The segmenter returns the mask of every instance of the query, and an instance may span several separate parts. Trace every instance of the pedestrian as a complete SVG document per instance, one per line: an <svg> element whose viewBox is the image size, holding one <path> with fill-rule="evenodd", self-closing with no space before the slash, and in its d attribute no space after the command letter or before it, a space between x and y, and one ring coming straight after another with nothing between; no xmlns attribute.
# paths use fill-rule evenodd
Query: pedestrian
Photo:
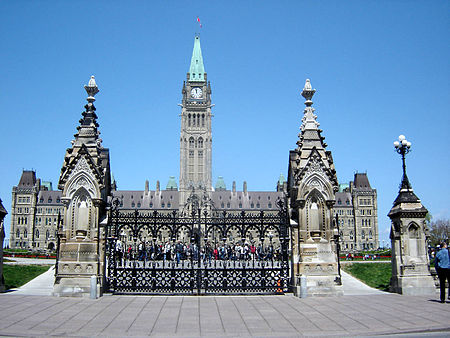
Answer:
<svg viewBox="0 0 450 338"><path fill-rule="evenodd" d="M447 248L447 242L442 242L440 246L441 248L439 252L437 252L435 259L435 267L439 278L440 286L440 302L445 304L445 288L446 280L449 284L449 300L450 298L450 261L449 252Z"/></svg>

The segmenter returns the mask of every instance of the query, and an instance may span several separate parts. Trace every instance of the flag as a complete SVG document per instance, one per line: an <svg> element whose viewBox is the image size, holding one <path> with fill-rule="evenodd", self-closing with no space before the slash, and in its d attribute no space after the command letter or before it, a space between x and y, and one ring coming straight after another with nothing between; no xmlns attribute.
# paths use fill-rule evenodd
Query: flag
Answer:
<svg viewBox="0 0 450 338"><path fill-rule="evenodd" d="M202 28L202 25L200 20L198 16L197 18L197 22L199 23L200 28Z"/></svg>

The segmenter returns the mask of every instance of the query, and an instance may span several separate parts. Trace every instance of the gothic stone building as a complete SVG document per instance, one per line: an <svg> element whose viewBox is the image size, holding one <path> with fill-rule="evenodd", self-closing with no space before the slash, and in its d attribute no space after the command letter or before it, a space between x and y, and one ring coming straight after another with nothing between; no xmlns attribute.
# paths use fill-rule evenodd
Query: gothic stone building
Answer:
<svg viewBox="0 0 450 338"><path fill-rule="evenodd" d="M235 181L228 190L222 177L218 178L214 187L212 183L212 141L211 86L205 71L200 44L198 35L194 41L194 46L189 71L182 87L180 146L180 165L179 188L174 177L170 177L165 189L161 188L158 180L154 190L150 190L147 180L142 191L116 190L117 183L112 178L111 189L112 195L120 200L120 209L127 210L152 211L156 210L169 212L183 209L190 194L194 191L206 192L217 210L226 210L230 212L255 212L264 211L269 212L277 210L276 200L283 197L287 189L287 182L281 174L274 191L252 191L247 189L247 182L243 183L242 191L237 190ZM44 249L55 249L58 218L59 213L62 226L65 218L61 190L52 190L51 184L43 182L37 178L35 171L23 171L18 185L13 187L12 196L10 243L11 248ZM356 174L353 182L347 187L342 187L336 195L335 213L339 214L342 246L343 251L360 250L378 247L376 190L371 188L366 174ZM83 142L83 133L95 119L88 122L85 115L93 113L87 109L83 116L76 142ZM96 134L90 137L97 138L97 130Z"/></svg>

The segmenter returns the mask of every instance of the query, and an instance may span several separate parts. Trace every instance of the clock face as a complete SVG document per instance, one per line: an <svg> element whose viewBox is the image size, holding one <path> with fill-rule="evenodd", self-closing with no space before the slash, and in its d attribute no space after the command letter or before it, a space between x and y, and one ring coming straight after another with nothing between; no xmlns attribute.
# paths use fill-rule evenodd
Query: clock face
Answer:
<svg viewBox="0 0 450 338"><path fill-rule="evenodd" d="M201 98L202 96L202 89L198 87L196 87L191 90L191 97L197 99Z"/></svg>

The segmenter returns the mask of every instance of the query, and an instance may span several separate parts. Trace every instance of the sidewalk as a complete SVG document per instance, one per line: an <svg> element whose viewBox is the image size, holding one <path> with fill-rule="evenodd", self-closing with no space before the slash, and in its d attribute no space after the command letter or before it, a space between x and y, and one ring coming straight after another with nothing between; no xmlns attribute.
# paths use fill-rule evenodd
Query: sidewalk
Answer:
<svg viewBox="0 0 450 338"><path fill-rule="evenodd" d="M387 293L369 287L342 271L344 296L300 299L291 295L277 296L117 296L107 295L96 300L84 298L61 298L43 295L51 294L54 273L53 268L17 290L0 295L0 312L2 316L0 323L0 336L68 336L72 337L101 336L213 337L247 337L252 336L267 337L328 336L347 336L404 335L412 337L419 335L450 336L450 303L440 304L437 297L413 297Z"/></svg>
<svg viewBox="0 0 450 338"><path fill-rule="evenodd" d="M0 295L0 312L2 316L0 323L0 336L59 336L82 337L91 336L126 337L130 336L185 337L246 337L250 336L267 337L328 336L363 336L403 334L408 332L411 336L434 334L441 334L446 331L450 331L450 303L443 304L427 297L413 297L387 294L379 295L351 296L301 299L291 296L125 296L105 296L96 300L80 298L63 298L43 296Z"/></svg>

